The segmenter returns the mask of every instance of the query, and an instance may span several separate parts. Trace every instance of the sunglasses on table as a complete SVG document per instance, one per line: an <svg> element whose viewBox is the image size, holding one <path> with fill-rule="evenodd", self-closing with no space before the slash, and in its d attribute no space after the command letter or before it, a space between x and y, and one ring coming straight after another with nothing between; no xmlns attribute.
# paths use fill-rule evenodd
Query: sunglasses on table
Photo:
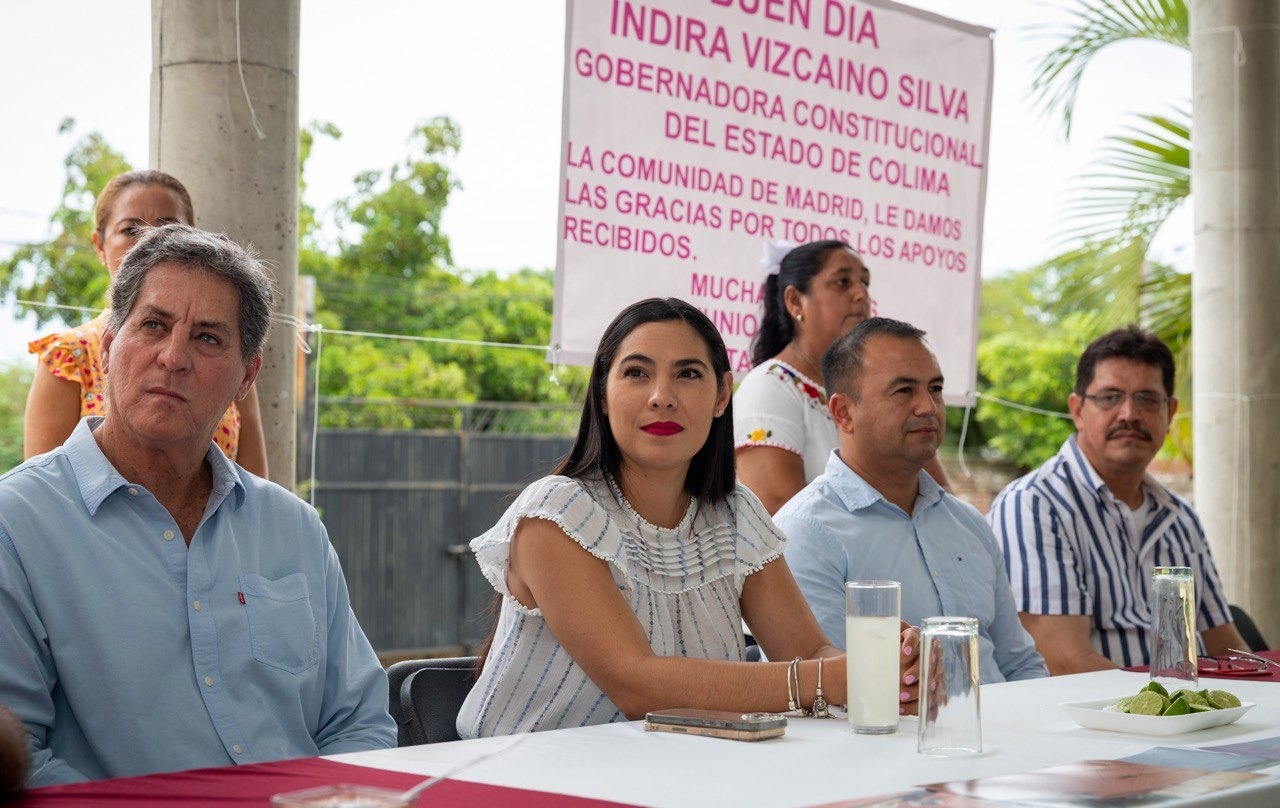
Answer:
<svg viewBox="0 0 1280 808"><path fill-rule="evenodd" d="M1199 657L1198 662L1198 672L1202 674L1212 674L1224 676L1242 676L1269 675L1272 671L1272 665L1265 659L1253 659L1235 656L1226 657Z"/></svg>

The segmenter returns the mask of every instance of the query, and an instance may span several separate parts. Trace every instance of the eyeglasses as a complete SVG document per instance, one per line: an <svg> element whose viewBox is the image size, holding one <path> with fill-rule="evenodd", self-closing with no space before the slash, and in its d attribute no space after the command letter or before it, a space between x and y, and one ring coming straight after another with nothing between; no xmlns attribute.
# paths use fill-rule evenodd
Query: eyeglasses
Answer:
<svg viewBox="0 0 1280 808"><path fill-rule="evenodd" d="M1152 412L1159 410L1169 401L1169 396L1149 391L1139 391L1132 394L1117 390L1109 390L1096 394L1083 394L1083 398L1093 401L1099 409L1109 411L1117 408L1123 404L1126 399L1132 398L1135 408L1141 411Z"/></svg>
<svg viewBox="0 0 1280 808"><path fill-rule="evenodd" d="M1252 659L1234 656L1226 657L1199 657L1198 662L1199 672L1235 676L1266 675L1271 672L1270 663L1264 659Z"/></svg>

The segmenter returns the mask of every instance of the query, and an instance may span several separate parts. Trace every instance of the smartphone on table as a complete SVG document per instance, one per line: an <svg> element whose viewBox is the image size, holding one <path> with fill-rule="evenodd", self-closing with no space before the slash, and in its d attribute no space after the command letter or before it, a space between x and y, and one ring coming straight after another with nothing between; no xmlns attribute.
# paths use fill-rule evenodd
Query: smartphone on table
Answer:
<svg viewBox="0 0 1280 808"><path fill-rule="evenodd" d="M697 709L688 708L647 712L644 730L731 739L743 741L754 741L783 736L788 721L785 716L773 713L759 712L746 713Z"/></svg>

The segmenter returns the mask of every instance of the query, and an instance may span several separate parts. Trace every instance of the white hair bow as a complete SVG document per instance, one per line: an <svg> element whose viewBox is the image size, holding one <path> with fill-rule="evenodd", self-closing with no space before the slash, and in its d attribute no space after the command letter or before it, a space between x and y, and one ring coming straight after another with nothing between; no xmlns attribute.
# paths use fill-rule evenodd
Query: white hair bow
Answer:
<svg viewBox="0 0 1280 808"><path fill-rule="evenodd" d="M763 242L763 255L760 261L765 270L765 277L778 273L780 269L780 263L789 252L797 246L796 244L785 240L780 240L775 242L767 241Z"/></svg>

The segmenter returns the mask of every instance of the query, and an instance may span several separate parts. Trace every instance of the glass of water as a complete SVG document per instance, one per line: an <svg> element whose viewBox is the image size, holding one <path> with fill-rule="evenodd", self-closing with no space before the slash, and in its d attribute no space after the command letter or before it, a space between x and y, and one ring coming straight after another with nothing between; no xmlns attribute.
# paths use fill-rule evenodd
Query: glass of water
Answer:
<svg viewBox="0 0 1280 808"><path fill-rule="evenodd" d="M1198 666L1196 634L1196 607L1193 570L1188 567L1157 566L1153 569L1151 591L1151 629L1152 635L1150 679L1158 681L1170 691L1180 688L1195 688L1198 683Z"/></svg>
<svg viewBox="0 0 1280 808"><path fill-rule="evenodd" d="M920 717L918 727L918 752L925 754L943 756L974 754L982 752L978 623L975 617L931 617L924 620L922 626L920 704Z"/></svg>

